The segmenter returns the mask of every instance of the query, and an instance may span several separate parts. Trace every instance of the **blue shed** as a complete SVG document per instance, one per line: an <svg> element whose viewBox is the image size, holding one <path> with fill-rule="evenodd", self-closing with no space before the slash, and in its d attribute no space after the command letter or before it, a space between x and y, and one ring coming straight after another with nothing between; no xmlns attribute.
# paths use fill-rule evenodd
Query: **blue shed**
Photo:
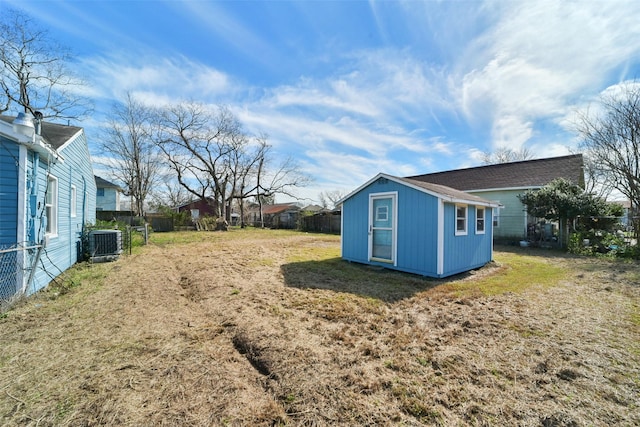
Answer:
<svg viewBox="0 0 640 427"><path fill-rule="evenodd" d="M342 212L342 231L341 240L342 258L349 261L380 266L431 277L444 277L481 267L493 259L492 211L498 204L449 187L380 173L341 200Z"/></svg>
<svg viewBox="0 0 640 427"><path fill-rule="evenodd" d="M95 223L96 188L91 160L84 131L81 127L68 126L36 120L28 113L20 113L18 117L0 116L0 302L8 300L16 295L31 294L42 288L79 260L83 230L86 224Z"/></svg>

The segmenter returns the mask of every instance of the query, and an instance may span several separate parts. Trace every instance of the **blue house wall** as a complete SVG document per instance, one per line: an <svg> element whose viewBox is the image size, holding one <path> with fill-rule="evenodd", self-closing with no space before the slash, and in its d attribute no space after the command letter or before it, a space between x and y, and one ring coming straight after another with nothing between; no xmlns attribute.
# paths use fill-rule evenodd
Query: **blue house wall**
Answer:
<svg viewBox="0 0 640 427"><path fill-rule="evenodd" d="M82 232L86 224L95 223L95 204L96 190L92 166L85 135L81 128L64 127L70 137L54 149L38 143L39 136L31 137L15 132L10 123L0 122L0 249L22 248L17 251L11 249L3 259L8 262L0 268L0 296L4 299L10 297L12 288L18 294L24 289L28 295L42 288L79 260L79 254ZM57 181L57 193L55 198L57 229L55 233L47 233L47 184L50 176ZM75 199L72 195L75 189Z"/></svg>
<svg viewBox="0 0 640 427"><path fill-rule="evenodd" d="M466 202L467 224L467 235L456 235L456 207L460 202L456 203L396 180L381 177L373 180L343 200L342 205L342 233L341 246L343 259L350 261L374 265L432 277L443 277L480 267L492 260L492 241L491 218L492 209L487 202L480 205L484 209L485 229L483 234L476 233L476 206ZM395 262L391 263L372 259L369 250L370 214L370 195L394 195L396 199L397 211ZM473 196L468 196L472 202L476 200Z"/></svg>
<svg viewBox="0 0 640 427"><path fill-rule="evenodd" d="M487 207L484 210L484 219L485 229L484 234L478 234L476 230L476 205L467 205L466 213L467 215L467 235L463 236L456 236L455 230L456 204L449 203L445 203L444 208L444 214L446 219L444 223L444 270L449 274L455 274L477 268L482 266L493 259L492 209Z"/></svg>
<svg viewBox="0 0 640 427"><path fill-rule="evenodd" d="M5 246L17 243L18 200L18 173L20 150L18 144L0 135L0 246Z"/></svg>
<svg viewBox="0 0 640 427"><path fill-rule="evenodd" d="M82 234L85 225L95 223L95 211L96 189L93 172L84 132L78 134L58 150L65 161L52 164L39 162L38 185L38 201L44 206L48 174L57 179L58 195L57 193L58 211L57 215L58 221L57 234L51 235L46 235L46 218L42 209L37 216L35 226L36 233L31 236L36 244L45 240L46 244L32 284L26 292L31 293L43 288L53 279L74 264L79 261ZM71 206L72 194L72 187L75 187L76 197L75 206Z"/></svg>

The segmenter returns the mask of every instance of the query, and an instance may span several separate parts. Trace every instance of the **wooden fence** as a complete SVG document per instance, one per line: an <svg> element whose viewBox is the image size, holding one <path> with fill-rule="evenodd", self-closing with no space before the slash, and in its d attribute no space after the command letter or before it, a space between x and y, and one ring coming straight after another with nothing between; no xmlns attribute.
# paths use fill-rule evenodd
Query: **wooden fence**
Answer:
<svg viewBox="0 0 640 427"><path fill-rule="evenodd" d="M304 231L325 233L334 234L340 234L341 230L341 215L339 214L326 213L328 214L319 214L310 216L302 217L300 222L301 228Z"/></svg>

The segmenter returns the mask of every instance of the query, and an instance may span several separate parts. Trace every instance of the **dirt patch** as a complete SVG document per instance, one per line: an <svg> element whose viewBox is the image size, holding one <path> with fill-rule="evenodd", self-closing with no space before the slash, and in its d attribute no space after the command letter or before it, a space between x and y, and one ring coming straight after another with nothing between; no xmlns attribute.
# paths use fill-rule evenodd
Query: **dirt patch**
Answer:
<svg viewBox="0 0 640 427"><path fill-rule="evenodd" d="M497 263L481 271L447 280L432 280L339 261L339 239L334 236L233 231L211 234L195 243L145 247L143 252L102 267L109 271L102 286L80 286L65 295L52 299L44 293L0 318L0 419L3 425L431 425L640 425L640 342L638 265L563 256L555 253L528 251L520 256L541 257L567 270L563 280L550 287L489 295L456 293L451 290L454 283L479 281L505 273L499 249L496 254Z"/></svg>

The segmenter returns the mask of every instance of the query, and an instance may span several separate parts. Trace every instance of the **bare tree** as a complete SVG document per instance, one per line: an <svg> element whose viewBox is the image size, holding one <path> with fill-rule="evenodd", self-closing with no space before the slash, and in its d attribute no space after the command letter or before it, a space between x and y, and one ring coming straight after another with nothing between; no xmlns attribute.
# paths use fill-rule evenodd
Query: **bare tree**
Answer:
<svg viewBox="0 0 640 427"><path fill-rule="evenodd" d="M219 218L225 218L228 186L231 179L229 157L234 149L234 144L241 140L241 125L228 108L220 107L213 114L202 104L190 102L166 108L159 112L154 140L165 156L171 169L175 172L178 182L190 193L202 200L214 200L214 207Z"/></svg>
<svg viewBox="0 0 640 427"><path fill-rule="evenodd" d="M125 102L114 106L111 118L103 130L100 143L102 151L107 155L105 162L116 179L124 184L126 194L133 198L131 208L137 216L142 216L144 212L145 202L158 178L162 165L158 150L151 139L150 125L151 121L151 111L142 104L133 99L128 93Z"/></svg>
<svg viewBox="0 0 640 427"><path fill-rule="evenodd" d="M254 139L251 144L247 139L245 135L237 141L242 143L235 144L235 148L231 154L229 163L231 172L231 195L228 200L230 209L232 201L236 200L239 203L241 227L245 228L244 217L244 210L245 200L253 196L257 193L258 187L256 178L263 162L268 149L267 136L263 135Z"/></svg>
<svg viewBox="0 0 640 427"><path fill-rule="evenodd" d="M611 194L614 188L608 179L607 174L604 173L597 160L588 155L583 155L583 167L585 179L585 192L592 194L602 199L606 200Z"/></svg>
<svg viewBox="0 0 640 427"><path fill-rule="evenodd" d="M186 204L191 201L191 197L184 187L179 184L174 178L172 172L165 174L160 178L161 183L161 189L152 193L153 203L156 208L160 207L175 208Z"/></svg>
<svg viewBox="0 0 640 427"><path fill-rule="evenodd" d="M90 111L90 102L77 94L77 88L85 84L74 76L67 67L70 57L67 50L49 38L47 31L38 28L29 16L15 10L10 10L0 19L0 88L2 95L0 102L0 113L9 110L14 104L25 112L41 112L44 118L65 119L80 119Z"/></svg>
<svg viewBox="0 0 640 427"><path fill-rule="evenodd" d="M483 163L488 165L490 164L509 163L511 162L528 160L532 158L532 154L528 148L524 147L519 150L515 151L509 148L502 147L497 149L493 152L487 152L483 153Z"/></svg>
<svg viewBox="0 0 640 427"><path fill-rule="evenodd" d="M635 212L634 225L637 235L639 231L637 212L640 202L640 82L634 81L623 84L601 96L596 111L587 110L579 114L576 128L582 140L582 145L594 162L594 166L606 182L610 184L627 198L631 203L632 212Z"/></svg>
<svg viewBox="0 0 640 427"><path fill-rule="evenodd" d="M245 199L256 196L259 201L277 194L291 195L291 188L305 184L308 180L291 159L287 159L275 169L268 168L272 161L270 154L271 146L267 144L265 135L253 139L244 132L240 123L230 110L219 106L215 112L209 111L204 105L191 102L165 109L160 113L155 141L167 158L169 166L175 173L180 184L190 193L203 200L213 200L218 217L228 219L233 201L240 201L241 210Z"/></svg>
<svg viewBox="0 0 640 427"><path fill-rule="evenodd" d="M245 156L240 183L241 190L236 197L242 201L248 198L253 198L258 202L260 215L259 220L263 225L262 208L265 201L273 202L276 195L284 195L295 198L294 189L305 186L310 182L310 178L304 174L298 164L290 157L285 158L275 169L270 168L273 161L271 152L272 146L268 144L266 134L254 139L253 150L249 156Z"/></svg>
<svg viewBox="0 0 640 427"><path fill-rule="evenodd" d="M337 190L330 190L332 191L327 190L320 193L319 196L319 201L323 208L335 208L338 201L344 197L344 192Z"/></svg>

